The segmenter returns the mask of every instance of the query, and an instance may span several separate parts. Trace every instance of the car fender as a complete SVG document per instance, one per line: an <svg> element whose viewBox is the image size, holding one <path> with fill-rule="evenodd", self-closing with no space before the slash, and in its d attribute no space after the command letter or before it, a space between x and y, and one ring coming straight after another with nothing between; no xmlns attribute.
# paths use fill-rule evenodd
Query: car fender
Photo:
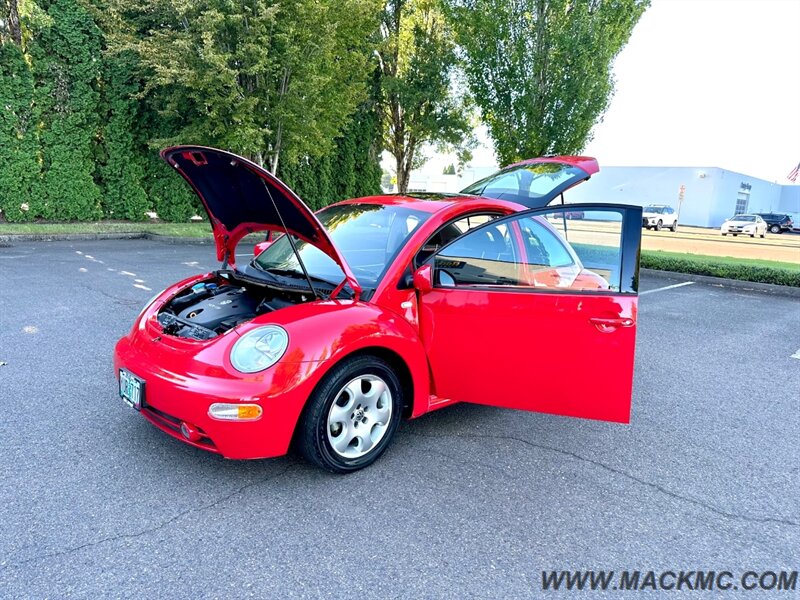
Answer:
<svg viewBox="0 0 800 600"><path fill-rule="evenodd" d="M294 361L317 363L312 378L314 387L337 364L348 356L363 351L376 348L391 352L402 360L408 370L413 388L412 418L428 411L430 392L430 380L427 356L422 342L415 328L401 316L387 309L365 302L346 300L326 300L296 305L263 315L236 329L239 335L244 335L250 330L266 324L279 324L289 333L289 346L285 355L292 356Z"/></svg>

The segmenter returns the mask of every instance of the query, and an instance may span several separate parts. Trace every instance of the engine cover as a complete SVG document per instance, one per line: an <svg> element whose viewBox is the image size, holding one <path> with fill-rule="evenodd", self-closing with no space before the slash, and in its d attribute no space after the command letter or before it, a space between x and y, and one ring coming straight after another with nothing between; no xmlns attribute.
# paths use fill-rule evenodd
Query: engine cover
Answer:
<svg viewBox="0 0 800 600"><path fill-rule="evenodd" d="M213 330L217 329L222 323L227 321L231 324L241 320L252 319L256 313L258 301L246 292L244 288L229 286L224 286L221 291L208 298L199 301L181 311L178 316L186 320L206 328Z"/></svg>

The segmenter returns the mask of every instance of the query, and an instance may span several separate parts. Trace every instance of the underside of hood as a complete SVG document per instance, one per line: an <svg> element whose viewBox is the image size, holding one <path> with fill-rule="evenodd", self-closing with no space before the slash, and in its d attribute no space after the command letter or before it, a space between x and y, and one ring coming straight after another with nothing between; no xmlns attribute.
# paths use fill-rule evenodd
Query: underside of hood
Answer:
<svg viewBox="0 0 800 600"><path fill-rule="evenodd" d="M323 227L309 207L281 181L263 168L244 158L225 151L199 146L177 146L163 150L160 156L183 176L197 194L206 210L212 227L217 249L217 259L235 266L235 250L239 241L248 234L263 231L287 232L317 247L331 257L342 269L351 286L359 287L355 278Z"/></svg>

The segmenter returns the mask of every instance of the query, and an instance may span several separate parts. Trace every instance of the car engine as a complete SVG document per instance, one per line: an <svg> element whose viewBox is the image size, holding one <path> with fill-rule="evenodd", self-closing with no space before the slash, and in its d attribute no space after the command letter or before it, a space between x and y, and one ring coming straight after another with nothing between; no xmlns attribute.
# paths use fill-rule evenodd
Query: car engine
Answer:
<svg viewBox="0 0 800 600"><path fill-rule="evenodd" d="M163 307L157 317L165 334L192 339L211 339L240 324L251 320L261 314L277 310L313 299L307 292L299 292L276 289L267 285L257 285L217 276L214 280L198 283L180 293Z"/></svg>

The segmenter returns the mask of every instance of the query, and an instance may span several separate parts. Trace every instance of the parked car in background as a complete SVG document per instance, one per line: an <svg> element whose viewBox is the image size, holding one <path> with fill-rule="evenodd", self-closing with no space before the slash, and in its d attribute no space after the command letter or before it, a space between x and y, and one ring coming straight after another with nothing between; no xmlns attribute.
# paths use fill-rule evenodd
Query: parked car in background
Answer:
<svg viewBox="0 0 800 600"><path fill-rule="evenodd" d="M665 227L671 229L674 233L677 229L678 223L678 215L672 207L665 205L650 205L643 208L642 226L648 229L654 229L658 231Z"/></svg>
<svg viewBox="0 0 800 600"><path fill-rule="evenodd" d="M736 237L739 233L753 237L757 235L764 239L767 229L767 224L761 216L753 214L747 214L745 215L736 215L727 220L722 224L720 229L723 236L730 234Z"/></svg>
<svg viewBox="0 0 800 600"><path fill-rule="evenodd" d="M761 217L766 222L768 229L771 233L782 233L785 231L791 231L793 227L793 222L790 216L791 215L778 213L756 213L756 215Z"/></svg>

